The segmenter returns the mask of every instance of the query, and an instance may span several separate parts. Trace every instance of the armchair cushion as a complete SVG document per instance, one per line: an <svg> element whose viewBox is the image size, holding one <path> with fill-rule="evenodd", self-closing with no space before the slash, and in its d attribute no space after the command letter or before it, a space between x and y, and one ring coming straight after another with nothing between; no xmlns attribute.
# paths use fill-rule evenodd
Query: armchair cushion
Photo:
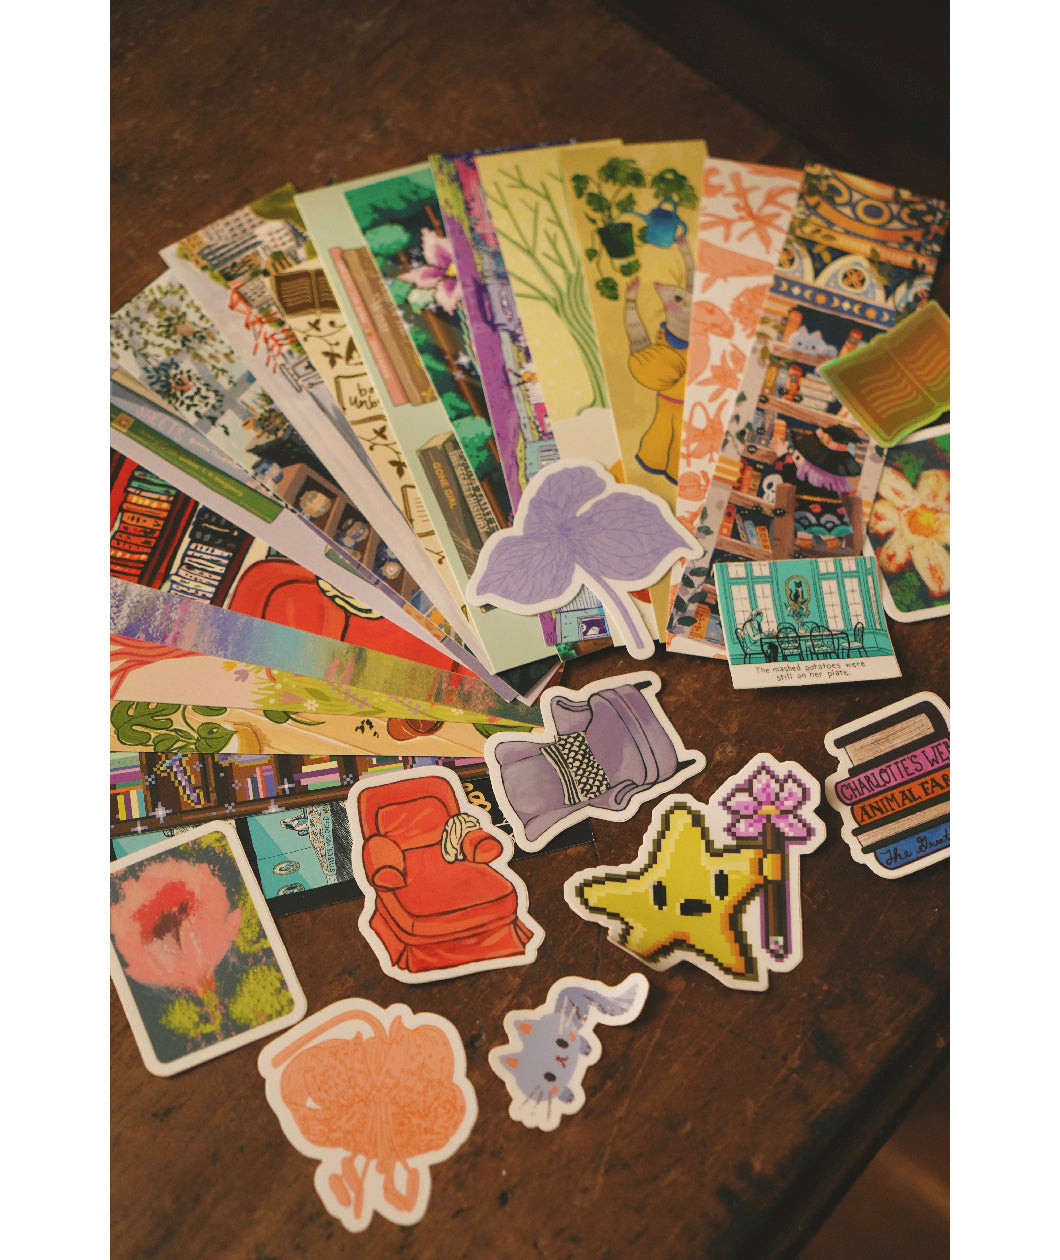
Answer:
<svg viewBox="0 0 1060 1260"><path fill-rule="evenodd" d="M501 856L504 850L500 842L493 836L481 829L474 829L464 836L462 842L462 848L465 860L482 864L488 863Z"/></svg>
<svg viewBox="0 0 1060 1260"><path fill-rule="evenodd" d="M363 859L366 876L373 887L381 889L395 889L404 887L406 883L406 872L405 855L401 848L386 836L377 834L366 839L363 849Z"/></svg>

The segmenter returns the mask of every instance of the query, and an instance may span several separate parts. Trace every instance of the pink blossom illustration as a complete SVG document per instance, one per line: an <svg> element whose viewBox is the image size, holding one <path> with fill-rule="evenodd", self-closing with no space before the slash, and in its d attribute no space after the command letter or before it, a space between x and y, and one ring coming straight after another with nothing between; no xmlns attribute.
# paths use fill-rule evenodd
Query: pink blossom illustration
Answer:
<svg viewBox="0 0 1060 1260"><path fill-rule="evenodd" d="M737 784L720 802L730 817L724 830L734 840L760 839L768 823L790 840L803 840L810 836L811 828L800 811L809 799L808 786L791 771L778 775L763 761L749 777Z"/></svg>
<svg viewBox="0 0 1060 1260"><path fill-rule="evenodd" d="M930 468L921 472L914 487L898 470L887 467L883 471L870 523L871 533L887 536L877 553L880 566L888 575L899 572L911 563L932 596L938 598L950 591L950 476L947 470Z"/></svg>
<svg viewBox="0 0 1060 1260"><path fill-rule="evenodd" d="M445 236L429 228L422 228L422 249L424 264L399 274L397 278L415 286L417 300L412 303L418 306L436 304L449 314L455 314L462 301L462 292L452 251Z"/></svg>
<svg viewBox="0 0 1060 1260"><path fill-rule="evenodd" d="M121 883L121 898L111 911L111 934L129 977L145 985L189 990L199 996L215 989L215 971L234 943L242 922L242 910L231 910L223 884L206 864L189 862L171 858L151 864Z"/></svg>

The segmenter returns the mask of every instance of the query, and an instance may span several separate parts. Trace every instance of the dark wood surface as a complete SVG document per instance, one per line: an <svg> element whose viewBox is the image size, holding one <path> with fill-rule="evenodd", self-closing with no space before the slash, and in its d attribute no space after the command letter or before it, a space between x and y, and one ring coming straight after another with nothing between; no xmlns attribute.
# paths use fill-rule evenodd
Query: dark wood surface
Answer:
<svg viewBox="0 0 1060 1260"><path fill-rule="evenodd" d="M360 904L333 906L283 919L280 929L313 1012L348 995L438 1012L460 1029L481 1114L466 1146L433 1171L431 1203L420 1225L402 1229L377 1216L366 1233L351 1237L323 1208L313 1189L314 1164L289 1146L266 1102L253 1045L165 1081L144 1070L118 1001L112 997L112 1254L120 1260L155 1257L322 1258L341 1255L431 1257L780 1256L794 1254L946 1059L948 1036L948 862L899 881L883 881L853 862L827 805L828 841L802 863L804 962L761 994L732 992L690 965L652 975L647 1007L634 1025L603 1029L603 1058L587 1075L587 1105L550 1135L510 1121L506 1089L485 1061L507 1009L539 1005L556 977L581 974L615 983L637 965L596 926L573 915L562 899L562 882L579 867L630 860L651 815L647 804L627 824L597 822L595 845L539 855L518 864L546 938L535 966L408 987L384 977L355 925ZM813 157L882 179L899 179L904 128L883 118L836 146L803 147L783 117L774 125L591 0L508 3L277 3L246 0L117 0L112 9L112 306L125 301L162 270L157 249L287 180L303 190L421 160L431 152L568 138L643 141L704 136L713 155L791 166ZM704 751L706 770L681 787L702 799L759 750L798 760L821 781L835 766L822 745L826 730L924 688L948 698L948 621L891 627L904 677L871 684L735 693L724 664L658 653L649 664L664 679L663 703L687 745ZM915 142L920 194L946 195L945 152L924 132ZM574 686L632 669L630 658L610 650L574 663L564 681ZM769 75L750 51L744 73Z"/></svg>

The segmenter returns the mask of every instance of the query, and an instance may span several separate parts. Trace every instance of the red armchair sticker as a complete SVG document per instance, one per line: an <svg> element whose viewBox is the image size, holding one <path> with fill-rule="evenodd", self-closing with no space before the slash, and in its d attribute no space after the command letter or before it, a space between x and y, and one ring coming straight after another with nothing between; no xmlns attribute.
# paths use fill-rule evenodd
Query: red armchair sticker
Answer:
<svg viewBox="0 0 1060 1260"><path fill-rule="evenodd" d="M495 794L521 848L535 853L559 833L588 817L629 820L645 800L661 794L703 769L706 760L701 752L686 749L659 703L660 678L647 670L599 680L577 691L555 686L544 693L541 704L543 736L504 732L487 740L484 752Z"/></svg>
<svg viewBox="0 0 1060 1260"><path fill-rule="evenodd" d="M431 1187L430 1167L452 1155L468 1138L478 1114L476 1095L466 1075L466 1060L459 1032L449 1021L432 1013L413 1014L403 1003L381 1008L365 999L346 999L323 1009L263 1048L257 1066L266 1083L266 1097L288 1140L301 1154L320 1161L313 1179L326 1210L352 1232L366 1230L375 1212L400 1225L415 1225L426 1213Z"/></svg>
<svg viewBox="0 0 1060 1260"><path fill-rule="evenodd" d="M777 762L770 753L760 753L717 789L706 804L687 796L669 796L656 807L637 859L622 866L584 869L565 882L567 904L581 917L607 924L611 941L659 971L685 960L703 969L729 988L758 991L768 988L770 972L790 972L802 959L800 857L816 849L825 839L825 826L815 811L821 798L819 785L797 762Z"/></svg>
<svg viewBox="0 0 1060 1260"><path fill-rule="evenodd" d="M507 866L514 851L512 841L492 827L487 813L469 802L455 773L445 767L428 767L369 777L356 785L349 797L354 877L366 895L358 926L388 976L406 983L418 983L533 962L545 933L529 914L526 886Z"/></svg>
<svg viewBox="0 0 1060 1260"><path fill-rule="evenodd" d="M824 744L840 766L825 782L826 797L842 818L842 833L855 861L886 879L898 879L950 857L950 746L948 706L934 693L921 692L826 733Z"/></svg>

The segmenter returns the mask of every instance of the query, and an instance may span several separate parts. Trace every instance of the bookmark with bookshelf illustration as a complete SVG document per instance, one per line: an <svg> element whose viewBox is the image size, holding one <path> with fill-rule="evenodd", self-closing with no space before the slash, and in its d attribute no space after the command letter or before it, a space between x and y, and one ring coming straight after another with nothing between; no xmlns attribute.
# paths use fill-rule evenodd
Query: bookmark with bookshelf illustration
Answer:
<svg viewBox="0 0 1060 1260"><path fill-rule="evenodd" d="M464 591L485 540L497 529L496 512L474 473L394 301L346 196L378 181L355 181L298 195L297 204L374 387L403 452L404 460L458 583ZM517 667L551 655L536 618L519 618L497 609L471 609L470 618L494 671ZM448 329L443 306L454 302L446 267L439 270L434 288L426 287L428 263L423 255L423 228L417 236L405 224L395 223L396 232L379 223L374 236L378 248L399 242L405 245L410 272L415 266L413 251L423 260L418 270L421 286L402 280L397 287L405 302L420 306L421 322ZM455 343L450 355L457 369L463 372ZM484 431L472 413L467 429ZM447 360L440 359L440 368L450 371Z"/></svg>
<svg viewBox="0 0 1060 1260"><path fill-rule="evenodd" d="M308 260L310 248L306 231L294 202L294 187L286 185L161 250L161 255L178 281L184 285L246 368L267 384L269 396L282 415L270 417L265 432L284 421L296 430L346 497L358 505L459 635L475 639L454 599L416 539L404 515L374 475L345 418L283 316L266 277ZM313 487L299 493L299 505L312 519L328 510L322 503L334 497ZM280 464L280 478L308 475L297 462L270 461Z"/></svg>
<svg viewBox="0 0 1060 1260"><path fill-rule="evenodd" d="M773 275L697 530L706 554L686 565L678 590L683 603L681 650L715 657L725 652L713 570L714 563L761 562L804 556L823 559L862 554L867 507L859 483L871 439L842 407L817 369L886 331L927 301L949 219L944 202L811 164L804 175L792 222Z"/></svg>

